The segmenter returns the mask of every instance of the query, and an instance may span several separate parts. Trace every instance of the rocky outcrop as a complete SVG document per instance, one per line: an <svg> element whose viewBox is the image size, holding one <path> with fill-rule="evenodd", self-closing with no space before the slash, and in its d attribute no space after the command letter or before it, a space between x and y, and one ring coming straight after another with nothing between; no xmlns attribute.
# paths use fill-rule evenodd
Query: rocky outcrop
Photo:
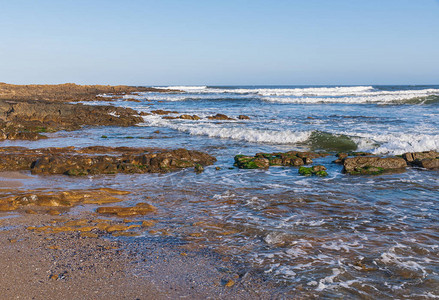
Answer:
<svg viewBox="0 0 439 300"><path fill-rule="evenodd" d="M174 171L185 168L210 165L214 163L216 159L207 153L183 149L171 150L144 148L135 148L119 147L117 148L98 146L78 149L72 147L62 148L31 149L16 147L10 147L0 148L0 171L30 170L34 174L62 174L76 176L102 174L131 173L157 173Z"/></svg>
<svg viewBox="0 0 439 300"><path fill-rule="evenodd" d="M242 169L250 169L267 168L270 166L300 166L313 163L313 158L323 157L329 155L325 153L302 152L294 151L290 151L285 153L258 153L254 156L236 155L235 158L235 166Z"/></svg>
<svg viewBox="0 0 439 300"><path fill-rule="evenodd" d="M439 152L433 151L426 151L424 152L415 152L405 153L401 156L407 161L408 165L420 167L428 169L434 169L439 168Z"/></svg>
<svg viewBox="0 0 439 300"><path fill-rule="evenodd" d="M170 111L158 109L159 110L152 110L151 113L158 115L165 115L173 113L179 113L176 111Z"/></svg>
<svg viewBox="0 0 439 300"><path fill-rule="evenodd" d="M124 200L115 196L129 194L130 192L105 188L100 189L88 190L74 190L48 193L42 192L31 192L10 196L0 195L0 211L12 211L31 206L36 207L62 207L66 208L75 206L81 204L97 204L95 205L114 203Z"/></svg>
<svg viewBox="0 0 439 300"><path fill-rule="evenodd" d="M300 167L298 172L299 172L300 175L305 176L317 176L324 177L328 175L326 167L325 167L321 165L315 165L317 166L309 167Z"/></svg>
<svg viewBox="0 0 439 300"><path fill-rule="evenodd" d="M0 141L3 140L36 140L46 138L46 136L41 135L40 132L44 132L47 130L44 128L39 128L36 126L32 128L27 127L27 128L17 125L8 124L0 121Z"/></svg>
<svg viewBox="0 0 439 300"><path fill-rule="evenodd" d="M143 215L156 211L155 207L147 203L139 203L135 206L129 207L114 206L106 207L101 207L97 208L96 212L100 214L115 215L119 217L125 217Z"/></svg>
<svg viewBox="0 0 439 300"><path fill-rule="evenodd" d="M229 117L226 115L218 113L218 114L211 116L206 117L210 120L234 120L234 119Z"/></svg>
<svg viewBox="0 0 439 300"><path fill-rule="evenodd" d="M2 83L0 83L0 99L9 100L33 100L56 101L70 102L73 101L87 101L102 100L109 101L118 98L123 98L120 96L141 92L178 92L180 91L142 87L128 86L90 85L78 85L70 83L55 85L17 85ZM104 94L109 95L109 97L102 98L98 96Z"/></svg>
<svg viewBox="0 0 439 300"><path fill-rule="evenodd" d="M182 115L181 116L180 114L179 119L192 120L199 120L200 118L200 117L196 115L192 115L184 114Z"/></svg>
<svg viewBox="0 0 439 300"><path fill-rule="evenodd" d="M94 126L132 126L143 121L141 117L137 116L137 112L131 109L118 107L106 106L93 106L78 104L74 104L55 102L23 100L24 101L0 100L0 139L28 139L33 140L44 137L40 133L62 130L75 130L80 128L85 125Z"/></svg>
<svg viewBox="0 0 439 300"><path fill-rule="evenodd" d="M407 163L403 158L395 157L385 157L357 156L359 157L345 158L343 163L344 167L343 172L350 174L355 174L376 175L392 171L403 170L407 167Z"/></svg>
<svg viewBox="0 0 439 300"><path fill-rule="evenodd" d="M239 114L238 119L243 120L250 120L250 117L245 115L240 115Z"/></svg>
<svg viewBox="0 0 439 300"><path fill-rule="evenodd" d="M343 164L345 159L349 157L350 156L355 156L353 157L362 156L372 156L372 154L367 152L350 152L346 153L342 152L340 152L335 155L338 157L335 161L333 161L334 163Z"/></svg>
<svg viewBox="0 0 439 300"><path fill-rule="evenodd" d="M177 117L171 116L165 116L161 118L163 119L173 120L175 119L192 120L200 120L200 117L196 115L193 115L183 114Z"/></svg>

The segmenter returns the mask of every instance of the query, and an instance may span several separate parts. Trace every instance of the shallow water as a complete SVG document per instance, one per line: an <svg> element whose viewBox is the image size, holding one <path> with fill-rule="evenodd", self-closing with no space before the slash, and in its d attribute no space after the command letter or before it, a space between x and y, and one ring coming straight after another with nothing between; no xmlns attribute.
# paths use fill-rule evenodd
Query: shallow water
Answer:
<svg viewBox="0 0 439 300"><path fill-rule="evenodd" d="M76 178L61 176L36 176L25 181L25 188L61 189L65 188L108 187L133 190L130 202L148 201L159 210L153 217L159 221L156 233L184 239L197 247L206 247L222 254L231 255L236 262L258 271L268 279L277 282L281 287L307 296L316 295L332 297L342 296L370 298L439 298L439 172L409 168L405 173L376 176L350 176L341 173L341 166L332 163L334 155L314 160L328 168L328 178L300 177L296 168L272 167L267 170L239 170L232 167L235 154L254 154L261 151L316 150L330 151L333 155L339 150L354 150L369 151L379 154L399 154L410 151L439 150L439 86L364 87L174 87L184 93L145 93L136 96L142 103L119 101L111 103L148 112L153 109L176 110L179 114L196 114L201 117L222 113L235 118L240 114L249 115L250 121L164 120L158 115L145 116L143 124L129 128L85 128L81 131L51 133L51 139L28 142L3 142L2 146L19 145L28 147L110 145L175 148L181 147L206 151L218 158L218 162L200 174L187 170L166 174L119 175Z"/></svg>

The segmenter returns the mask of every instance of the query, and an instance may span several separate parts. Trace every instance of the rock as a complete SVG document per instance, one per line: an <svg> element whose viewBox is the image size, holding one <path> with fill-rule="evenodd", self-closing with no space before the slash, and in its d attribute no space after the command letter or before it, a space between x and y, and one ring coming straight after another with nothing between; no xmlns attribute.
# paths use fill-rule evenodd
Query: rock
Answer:
<svg viewBox="0 0 439 300"><path fill-rule="evenodd" d="M325 153L302 152L294 151L290 151L285 153L258 153L254 156L236 155L235 158L235 167L246 169L267 168L270 166L299 166L313 163L312 158L316 158L329 155Z"/></svg>
<svg viewBox="0 0 439 300"><path fill-rule="evenodd" d="M172 113L179 113L175 111L169 111L158 109L160 110L152 110L151 113L159 115L166 115Z"/></svg>
<svg viewBox="0 0 439 300"><path fill-rule="evenodd" d="M425 159L439 158L439 152L433 151L427 151L423 152L415 152L405 153L401 156L409 163L411 163Z"/></svg>
<svg viewBox="0 0 439 300"><path fill-rule="evenodd" d="M350 156L369 156L373 154L366 152L350 152L346 153L342 152L340 152L335 155L339 158L337 160L333 161L334 163L343 164L345 159Z"/></svg>
<svg viewBox="0 0 439 300"><path fill-rule="evenodd" d="M239 114L238 119L243 120L250 120L250 117L249 117L245 115L240 115Z"/></svg>
<svg viewBox="0 0 439 300"><path fill-rule="evenodd" d="M0 199L0 211L11 211L30 206L37 207L64 207L66 208L75 206L79 204L104 204L120 202L122 199L114 196L117 195L123 195L130 192L116 190L106 188L108 189L82 190L75 190L52 193L44 193L40 192L30 193L24 193L19 195L9 196ZM61 213L56 209L50 209L47 213L56 215ZM26 212L31 213L35 212L31 209L27 209Z"/></svg>
<svg viewBox="0 0 439 300"><path fill-rule="evenodd" d="M38 129L35 129L35 131L28 131L31 129L16 125L6 125L6 123L0 121L0 140L36 140L40 139L47 138L47 137L38 133L43 132L45 132Z"/></svg>
<svg viewBox="0 0 439 300"><path fill-rule="evenodd" d="M208 116L207 118L210 120L234 120L234 119L227 116L228 115L220 114L219 113L213 116Z"/></svg>
<svg viewBox="0 0 439 300"><path fill-rule="evenodd" d="M119 206L105 207L99 207L96 212L100 214L107 214L116 215L119 217L123 217L140 215L144 215L148 213L155 212L156 208L153 206L147 203L138 203L136 206L132 207L123 207Z"/></svg>
<svg viewBox="0 0 439 300"><path fill-rule="evenodd" d="M184 115L180 115L179 118L179 119L192 120L200 120L200 117L196 115L192 115L182 114Z"/></svg>
<svg viewBox="0 0 439 300"><path fill-rule="evenodd" d="M268 168L269 166L269 160L265 158L258 157L254 157L241 155L237 155L236 157L235 155L235 166L236 166L241 169L249 169Z"/></svg>
<svg viewBox="0 0 439 300"><path fill-rule="evenodd" d="M206 153L191 150L181 149L171 150L144 148L112 147L95 146L76 149L71 147L59 148L31 149L16 147L10 147L0 148L0 171L7 171L30 170L32 174L63 174L73 176L78 176L100 174L133 173L153 173L168 172L190 167L194 167L198 164L204 166L213 164L216 160L215 158Z"/></svg>
<svg viewBox="0 0 439 300"><path fill-rule="evenodd" d="M427 159L422 159L418 164L420 167L428 169L435 169L439 168L439 158L425 158Z"/></svg>
<svg viewBox="0 0 439 300"><path fill-rule="evenodd" d="M0 83L0 99L7 100L36 100L64 102L81 101L93 101L97 100L104 101L110 101L114 99L123 99L122 95L132 94L140 92L170 92L171 90L142 87L129 86L89 85L78 85L71 83L52 85L17 85L2 83ZM125 101L139 101L135 99L125 99ZM172 90L172 92L177 93L181 91ZM106 97L98 96L106 94Z"/></svg>
<svg viewBox="0 0 439 300"><path fill-rule="evenodd" d="M231 279L230 280L229 279L225 285L225 287L231 287L235 285L235 281Z"/></svg>
<svg viewBox="0 0 439 300"><path fill-rule="evenodd" d="M20 100L10 101L0 100L0 139L28 139L32 140L46 138L41 133L63 130L76 130L85 125L94 126L132 126L143 121L140 116L136 116L137 112L131 109L127 108L107 106L94 106L86 105L44 101Z"/></svg>
<svg viewBox="0 0 439 300"><path fill-rule="evenodd" d="M396 157L390 157L380 158L382 157L357 156L359 157L347 158L344 161L344 172L351 174L365 174L376 175L381 174L385 172L401 170L405 169L407 165L406 161L402 158Z"/></svg>
<svg viewBox="0 0 439 300"><path fill-rule="evenodd" d="M124 98L123 101L128 102L134 102L138 103L142 102L141 100L133 98Z"/></svg>
<svg viewBox="0 0 439 300"><path fill-rule="evenodd" d="M423 152L419 152L405 153L402 156L407 162L409 165L416 166L428 169L434 169L439 168L439 152L433 151L427 151Z"/></svg>
<svg viewBox="0 0 439 300"><path fill-rule="evenodd" d="M197 173L200 173L204 171L204 167L203 166L199 164L195 164L195 167L194 168Z"/></svg>
<svg viewBox="0 0 439 300"><path fill-rule="evenodd" d="M300 167L298 172L299 172L300 175L305 176L317 176L324 177L328 175L326 171L326 167L325 167L321 165L315 165L317 166L309 167Z"/></svg>

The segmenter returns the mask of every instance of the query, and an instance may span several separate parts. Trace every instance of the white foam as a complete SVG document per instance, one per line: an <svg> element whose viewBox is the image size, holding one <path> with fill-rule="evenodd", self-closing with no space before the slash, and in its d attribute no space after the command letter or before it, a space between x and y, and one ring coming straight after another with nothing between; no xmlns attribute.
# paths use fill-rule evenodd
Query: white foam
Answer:
<svg viewBox="0 0 439 300"><path fill-rule="evenodd" d="M162 89L166 89L173 90L190 92L195 91L199 91L207 89L207 86L168 86L166 87L155 87L153 88Z"/></svg>
<svg viewBox="0 0 439 300"><path fill-rule="evenodd" d="M423 98L433 95L439 95L439 89L430 88L428 89L417 89L388 91L376 89L371 86L340 86L336 87L276 88L256 88L252 89L240 88L211 88L204 86L170 86L168 87L158 87L156 88L177 90L185 92L185 94L149 93L143 93L151 100L180 101L191 99L214 99L235 98L239 99L248 98L259 98L264 101L286 103L303 103L307 104L320 103L349 103L362 104L366 103L389 104L407 101L407 100Z"/></svg>
<svg viewBox="0 0 439 300"><path fill-rule="evenodd" d="M439 134L430 134L408 133L401 132L397 133L384 133L386 134L372 133L346 132L338 132L338 134L344 134L350 136L356 135L353 139L358 146L358 150L363 151L370 151L376 154L386 154L399 155L408 152L419 152L433 150L439 151ZM380 146L376 146L377 143Z"/></svg>
<svg viewBox="0 0 439 300"><path fill-rule="evenodd" d="M340 275L342 270L335 268L332 269L333 274L324 278L320 280L319 279L319 283L316 289L317 291L321 291L327 288L333 283L335 278L339 275Z"/></svg>
<svg viewBox="0 0 439 300"><path fill-rule="evenodd" d="M267 143L290 144L305 142L311 135L312 131L295 131L285 130L279 131L275 130L253 129L240 126L231 126L227 124L217 124L207 121L194 122L192 121L187 122L183 121L164 120L160 116L144 116L145 125L166 127L174 129L182 132L186 132L192 135L201 135L219 138L225 138L237 140L241 140L250 142Z"/></svg>

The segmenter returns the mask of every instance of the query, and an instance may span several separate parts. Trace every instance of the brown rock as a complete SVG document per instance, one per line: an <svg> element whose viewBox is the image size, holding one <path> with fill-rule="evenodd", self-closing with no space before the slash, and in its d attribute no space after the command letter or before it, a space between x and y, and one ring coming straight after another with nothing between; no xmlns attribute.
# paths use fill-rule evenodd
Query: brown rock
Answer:
<svg viewBox="0 0 439 300"><path fill-rule="evenodd" d="M439 158L425 158L427 159L423 159L419 162L419 166L423 168L430 169L435 169L439 168Z"/></svg>
<svg viewBox="0 0 439 300"><path fill-rule="evenodd" d="M17 85L2 83L0 83L0 99L11 100L28 100L61 101L67 102L76 101L93 101L95 100L110 101L114 99L123 98L121 95L131 94L141 92L172 92L177 93L181 91L141 87L130 86L88 85L78 85L70 83L55 85ZM137 99L127 99L127 101L134 101ZM106 97L98 96L106 94Z"/></svg>
<svg viewBox="0 0 439 300"><path fill-rule="evenodd" d="M97 209L97 213L104 214L109 214L116 215L120 217L134 216L139 215L144 215L148 213L155 212L156 208L153 206L147 203L138 203L136 206L132 207L122 207L118 206L106 207L100 207Z"/></svg>
<svg viewBox="0 0 439 300"><path fill-rule="evenodd" d="M210 116L206 117L210 120L234 120L234 119L227 116L228 115L221 114L217 114L213 116Z"/></svg>
<svg viewBox="0 0 439 300"><path fill-rule="evenodd" d="M152 110L151 113L159 115L166 115L172 113L179 113L175 111L169 111L158 109L160 110Z"/></svg>
<svg viewBox="0 0 439 300"><path fill-rule="evenodd" d="M0 199L0 211L11 211L30 206L35 207L41 206L42 207L63 207L68 208L80 204L105 204L119 202L123 200L113 196L116 195L124 195L125 191L121 191L110 189L96 189L94 190L75 190L52 193L24 193L19 195L9 196ZM61 213L56 209L51 209L46 212L52 215L58 215ZM26 209L25 213L35 213L35 211L31 209Z"/></svg>
<svg viewBox="0 0 439 300"><path fill-rule="evenodd" d="M199 120L200 118L199 116L195 115L190 115L184 114L179 116L180 119L191 120Z"/></svg>
<svg viewBox="0 0 439 300"><path fill-rule="evenodd" d="M404 169L407 165L406 161L404 159L397 157L392 157L380 158L382 157L357 156L359 157L347 158L344 161L344 172L352 174L365 174L369 173L374 174L380 173L384 171L388 171L400 169Z"/></svg>
<svg viewBox="0 0 439 300"><path fill-rule="evenodd" d="M96 106L44 101L22 100L8 101L0 100L0 139L37 139L45 137L39 133L59 131L57 130L76 130L85 125L94 126L132 126L143 121L140 116L136 116L137 112L131 109L118 107L106 106Z"/></svg>
<svg viewBox="0 0 439 300"><path fill-rule="evenodd" d="M108 147L98 146L77 149L68 147L61 148L30 149L15 147L10 147L0 148L0 171L6 171L29 170L34 174L64 174L74 176L79 176L91 174L139 173L154 173L174 171L183 168L194 167L198 164L202 166L211 165L217 160L206 153L184 149L170 150L147 148Z"/></svg>
<svg viewBox="0 0 439 300"><path fill-rule="evenodd" d="M250 120L250 117L249 117L245 115L240 115L239 114L238 119L243 120Z"/></svg>

